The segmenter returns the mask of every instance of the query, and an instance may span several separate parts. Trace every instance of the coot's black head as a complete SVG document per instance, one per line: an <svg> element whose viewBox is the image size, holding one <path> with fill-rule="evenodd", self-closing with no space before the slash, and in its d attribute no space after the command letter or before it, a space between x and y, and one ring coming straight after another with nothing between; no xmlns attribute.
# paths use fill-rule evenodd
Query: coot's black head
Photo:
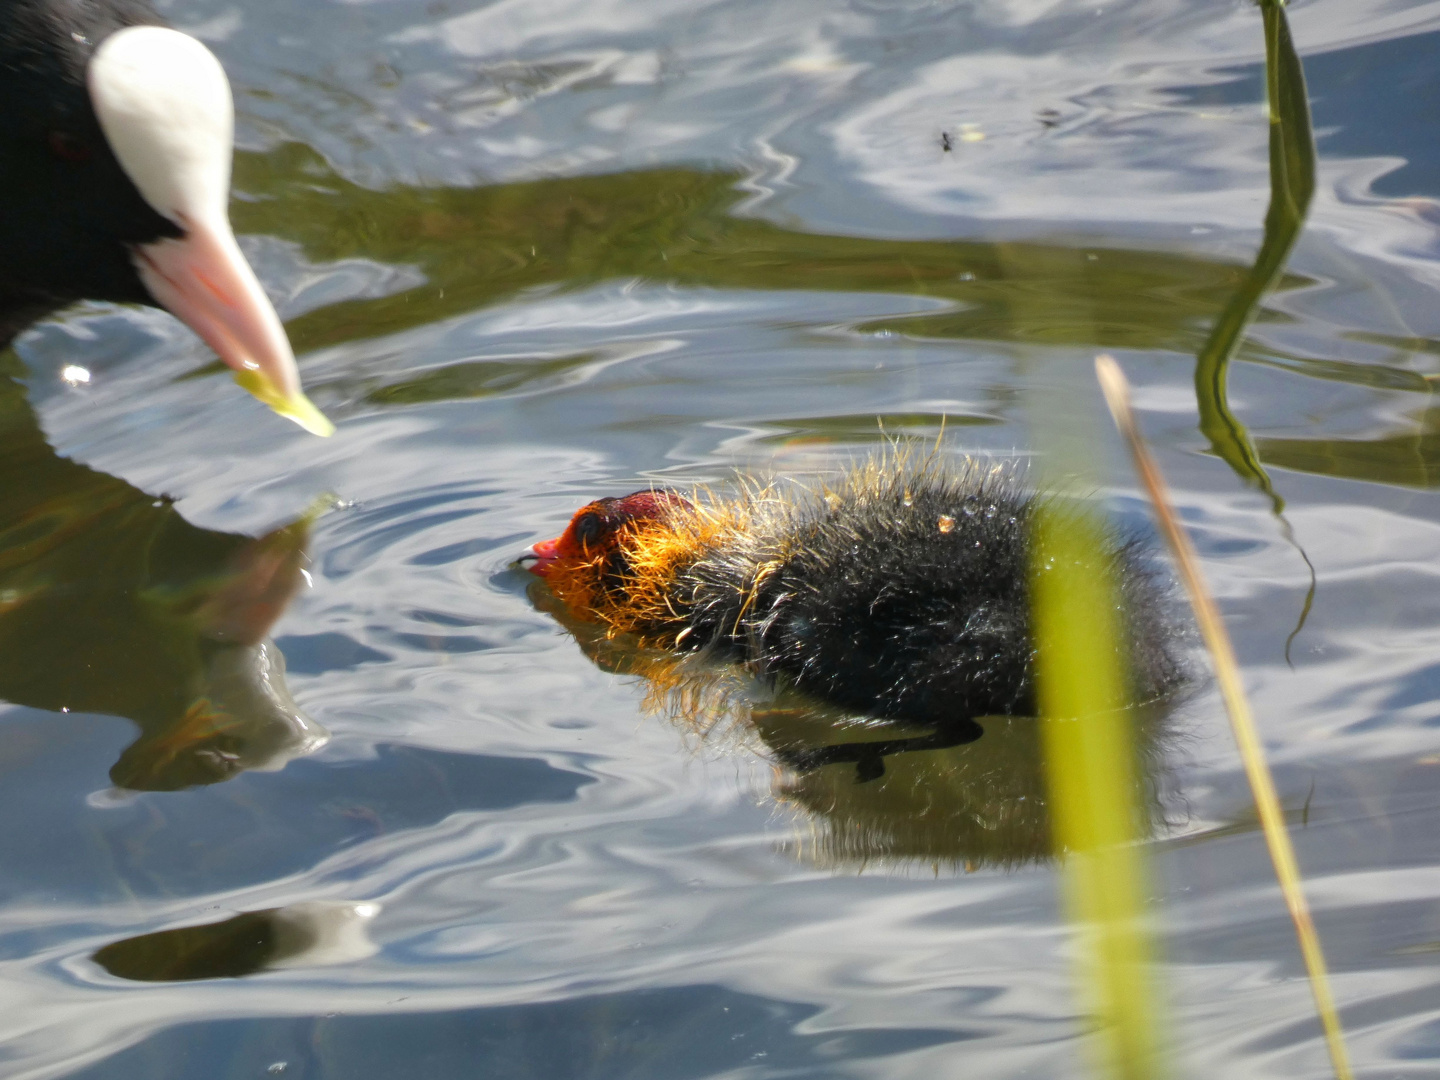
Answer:
<svg viewBox="0 0 1440 1080"><path fill-rule="evenodd" d="M17 329L18 313L42 312L79 299L147 303L167 309L189 325L235 370L237 381L276 410L323 434L331 426L302 395L294 359L279 319L234 241L227 210L233 123L230 89L218 62L199 41L165 27L153 9L139 0L0 0L0 344Z"/></svg>
<svg viewBox="0 0 1440 1080"><path fill-rule="evenodd" d="M97 120L87 84L87 68L97 46L116 31L128 26L160 23L148 5L130 2L100 4L89 0L0 0L0 173L0 251L8 256L0 265L0 296L39 303L62 303L81 298L160 305L143 284L131 256L130 246L181 236L181 228L148 205L118 161Z"/></svg>

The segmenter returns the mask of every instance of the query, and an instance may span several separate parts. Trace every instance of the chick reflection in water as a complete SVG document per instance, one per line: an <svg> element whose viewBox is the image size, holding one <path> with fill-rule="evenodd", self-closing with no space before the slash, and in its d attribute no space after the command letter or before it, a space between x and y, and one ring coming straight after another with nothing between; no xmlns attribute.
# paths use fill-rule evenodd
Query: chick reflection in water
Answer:
<svg viewBox="0 0 1440 1080"><path fill-rule="evenodd" d="M828 859L916 858L957 863L1013 865L1049 854L1050 846L1035 715L1034 658L1029 609L1029 532L1040 497L1027 492L1008 469L973 461L950 467L935 455L915 463L901 454L875 460L819 493L750 486L732 498L651 490L582 507L561 537L536 545L521 563L544 580L532 596L559 617L601 666L642 675L650 682L649 704L703 732L725 727L757 736L785 771L776 794L822 819L817 850ZM1135 543L1113 538L1105 553L1117 582L1130 700L1153 761L1163 715L1186 681L1162 584Z"/></svg>
<svg viewBox="0 0 1440 1080"><path fill-rule="evenodd" d="M46 443L17 383L0 373L0 699L45 710L109 714L129 718L141 727L141 736L124 751L109 775L119 788L169 790L223 780L246 768L275 769L325 743L328 735L296 707L285 686L283 655L265 636L299 585L309 528L308 517L256 538L198 528L183 519L168 499L156 498L110 476L63 458Z"/></svg>

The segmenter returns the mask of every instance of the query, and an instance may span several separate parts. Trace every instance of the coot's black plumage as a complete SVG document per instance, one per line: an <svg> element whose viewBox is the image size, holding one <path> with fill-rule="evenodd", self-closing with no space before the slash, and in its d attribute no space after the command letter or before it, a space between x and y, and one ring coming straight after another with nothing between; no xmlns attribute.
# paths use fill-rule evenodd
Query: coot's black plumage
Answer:
<svg viewBox="0 0 1440 1080"><path fill-rule="evenodd" d="M161 24L157 13L147 4L126 0L103 4L46 0L3 0L0 4L0 339L7 341L30 320L81 298L160 306L143 285L131 257L130 246L181 235L180 228L147 204L116 158L99 125L87 88L87 65L96 45L123 26Z"/></svg>
<svg viewBox="0 0 1440 1080"><path fill-rule="evenodd" d="M768 490L710 502L650 491L594 503L578 512L563 536L532 548L533 566L571 610L663 646L711 650L852 713L928 725L972 724L980 716L1035 714L1034 657L1030 610L1030 527L1039 499L1004 469L972 461L958 469L890 462L864 467L818 498L779 498ZM1115 540L1106 553L1117 578L1133 701L1163 700L1185 681L1161 587L1134 544Z"/></svg>
<svg viewBox="0 0 1440 1080"><path fill-rule="evenodd" d="M280 412L323 434L330 428L301 393L293 357L276 315L233 241L224 204L228 189L232 116L229 88L218 65L200 42L169 29L145 0L0 0L0 349L38 318L80 299L147 304L168 309L203 337L237 373L237 380Z"/></svg>

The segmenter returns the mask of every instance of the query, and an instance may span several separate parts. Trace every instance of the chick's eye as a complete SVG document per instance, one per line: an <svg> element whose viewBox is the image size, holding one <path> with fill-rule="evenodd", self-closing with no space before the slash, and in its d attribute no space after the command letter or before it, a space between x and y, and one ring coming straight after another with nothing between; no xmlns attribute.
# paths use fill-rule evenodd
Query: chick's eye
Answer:
<svg viewBox="0 0 1440 1080"><path fill-rule="evenodd" d="M598 542L603 534L603 523L599 515L592 513L586 513L576 518L573 525L575 538L581 545L587 547Z"/></svg>
<svg viewBox="0 0 1440 1080"><path fill-rule="evenodd" d="M82 164L91 158L92 150L89 144L76 135L62 131L51 131L47 139L48 147L55 157L73 164Z"/></svg>

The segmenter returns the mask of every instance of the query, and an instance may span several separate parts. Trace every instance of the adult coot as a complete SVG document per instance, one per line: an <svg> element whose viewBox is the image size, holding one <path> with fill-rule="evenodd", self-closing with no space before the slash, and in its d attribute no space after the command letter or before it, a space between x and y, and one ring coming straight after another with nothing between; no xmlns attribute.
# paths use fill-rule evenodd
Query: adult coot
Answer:
<svg viewBox="0 0 1440 1080"><path fill-rule="evenodd" d="M217 60L199 41L164 26L154 9L140 0L0 0L0 348L33 321L77 299L142 303L167 308L199 334L234 371L237 381L271 407L320 435L334 429L302 393L294 357L280 321L234 240L227 209L233 137L233 106L228 82Z"/></svg>

